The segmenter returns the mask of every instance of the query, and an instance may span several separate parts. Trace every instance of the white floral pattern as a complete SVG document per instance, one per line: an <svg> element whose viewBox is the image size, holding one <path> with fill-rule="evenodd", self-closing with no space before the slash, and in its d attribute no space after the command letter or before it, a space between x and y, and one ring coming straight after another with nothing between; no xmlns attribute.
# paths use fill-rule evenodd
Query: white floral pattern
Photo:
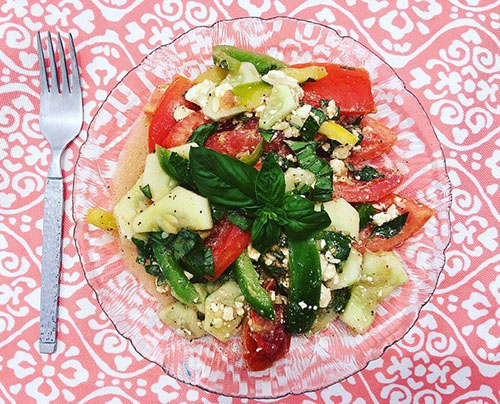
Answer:
<svg viewBox="0 0 500 404"><path fill-rule="evenodd" d="M349 0L342 4L317 0L305 1L252 0L186 1L95 0L83 2L4 0L0 6L0 100L0 352L0 402L86 402L235 402L177 382L165 375L160 368L142 359L124 338L119 336L100 308L87 285L72 240L71 196L73 167L92 115L118 80L160 42L165 43L194 26L208 24L221 19L253 15L269 17L279 14L318 21L336 28L343 35L351 35L370 47L392 66L429 113L446 155L453 188L452 220L454 237L447 251L447 263L436 292L409 333L363 371L329 388L289 398L290 402L486 402L499 403L500 347L500 257L498 247L500 155L499 88L499 2L495 0L407 1ZM48 166L48 147L38 130L38 83L37 58L33 40L36 30L46 30L50 29L74 34L83 71L82 78L85 91L85 129L66 154L66 205L58 356L41 358L36 349L41 246L42 187ZM94 62L95 72L88 71Z"/></svg>

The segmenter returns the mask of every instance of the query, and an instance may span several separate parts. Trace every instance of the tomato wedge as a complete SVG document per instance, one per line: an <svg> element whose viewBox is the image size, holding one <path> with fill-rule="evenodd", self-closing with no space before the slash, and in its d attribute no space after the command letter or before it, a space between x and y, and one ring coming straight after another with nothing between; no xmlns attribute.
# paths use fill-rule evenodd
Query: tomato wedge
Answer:
<svg viewBox="0 0 500 404"><path fill-rule="evenodd" d="M216 133L208 138L204 146L208 148L227 155L238 158L244 155L251 154L262 139L258 131L258 120L252 119L243 124L239 129L227 130Z"/></svg>
<svg viewBox="0 0 500 404"><path fill-rule="evenodd" d="M375 158L390 150L396 143L397 139L397 134L377 120L373 118L365 116L360 123L362 130L363 139L360 143L360 150L352 153L348 160L354 164Z"/></svg>
<svg viewBox="0 0 500 404"><path fill-rule="evenodd" d="M378 236L369 238L374 226L364 229L359 236L359 243L367 249L374 252L383 251L389 251L399 246L421 229L428 220L434 215L434 211L427 206L413 199L391 194L378 201L377 204L382 204L388 208L392 203L396 205L400 213L409 212L404 226L398 234L388 239Z"/></svg>
<svg viewBox="0 0 500 404"><path fill-rule="evenodd" d="M199 109L198 107L184 99L183 95L193 84L186 78L177 74L164 92L160 102L156 110L152 115L151 123L149 129L149 149L151 153L154 149L156 144L164 145L169 143L165 139L169 137L170 129L178 122L174 119L173 114L174 110L180 105L184 105L191 109ZM173 146L164 146L168 148Z"/></svg>
<svg viewBox="0 0 500 404"><path fill-rule="evenodd" d="M217 222L209 235L204 241L204 248L211 248L214 264L214 277L209 280L216 280L238 257L245 248L250 244L251 238L251 232L249 231L245 232L236 226L230 223L226 217Z"/></svg>
<svg viewBox="0 0 500 404"><path fill-rule="evenodd" d="M169 131L168 135L161 140L158 144L166 148L168 148L182 145L186 143L194 130L201 125L202 125L207 123L211 121L205 117L201 111L198 111L191 114L175 124Z"/></svg>
<svg viewBox="0 0 500 404"><path fill-rule="evenodd" d="M392 192L401 182L403 177L397 172L384 168L377 168L378 171L384 174L385 177L377 178L371 181L363 181L357 180L350 176L351 182L333 182L333 199L342 198L349 202L363 202L376 201Z"/></svg>
<svg viewBox="0 0 500 404"><path fill-rule="evenodd" d="M369 113L375 112L375 105L371 89L371 84L369 73L365 70L361 68L355 68L329 63L315 63L299 65L295 67L305 67L311 65L317 65L324 66L328 72L327 76L317 81L311 82L306 82L303 86L305 93L302 101L315 107L320 107L320 103L322 99L329 100L333 99L343 115L363 115Z"/></svg>
<svg viewBox="0 0 500 404"><path fill-rule="evenodd" d="M259 371L270 367L287 353L289 349L291 338L291 334L285 331L284 316L285 304L274 304L275 316L275 320L270 320L264 319L251 309L243 324L242 333L243 357L247 367L251 371ZM267 290L276 290L276 285L274 280L264 285Z"/></svg>

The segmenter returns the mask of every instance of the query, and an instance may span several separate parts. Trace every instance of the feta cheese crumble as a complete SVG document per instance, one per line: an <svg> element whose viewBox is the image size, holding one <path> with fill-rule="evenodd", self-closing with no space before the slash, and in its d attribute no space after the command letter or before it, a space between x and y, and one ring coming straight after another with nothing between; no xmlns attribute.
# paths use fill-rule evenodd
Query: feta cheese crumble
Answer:
<svg viewBox="0 0 500 404"><path fill-rule="evenodd" d="M397 208L393 203L387 210L386 212L380 212L374 215L372 219L375 225L379 226L399 216L399 212Z"/></svg>
<svg viewBox="0 0 500 404"><path fill-rule="evenodd" d="M321 284L320 298L319 303L319 307L322 308L326 308L328 305L331 299L331 290L325 286L326 285Z"/></svg>
<svg viewBox="0 0 500 404"><path fill-rule="evenodd" d="M203 108L207 105L209 99L215 92L216 84L210 80L205 80L200 83L195 85L188 90L185 95L185 99Z"/></svg>

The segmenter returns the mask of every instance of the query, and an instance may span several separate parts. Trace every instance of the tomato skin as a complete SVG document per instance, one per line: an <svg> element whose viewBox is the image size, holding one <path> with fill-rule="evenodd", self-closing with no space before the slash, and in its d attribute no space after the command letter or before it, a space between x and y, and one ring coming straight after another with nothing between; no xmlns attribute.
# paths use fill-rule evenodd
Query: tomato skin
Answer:
<svg viewBox="0 0 500 404"><path fill-rule="evenodd" d="M168 136L171 128L178 123L173 116L174 111L178 106L183 105L191 109L198 109L200 108L184 99L183 94L194 84L184 77L179 75L176 75L166 90L162 90L163 94L158 106L152 115L149 131L149 150L151 153L154 149L156 144L162 145L166 143L165 140Z"/></svg>
<svg viewBox="0 0 500 404"><path fill-rule="evenodd" d="M223 154L238 158L243 155L252 153L262 139L258 131L258 120L252 119L243 123L243 125L238 129L225 130L214 134L208 138L204 146Z"/></svg>
<svg viewBox="0 0 500 404"><path fill-rule="evenodd" d="M373 228L367 228L362 231L359 236L359 243L366 249L374 252L383 251L390 251L402 244L424 226L425 223L434 215L434 211L427 206L413 199L400 196L395 194L391 194L379 200L376 204L382 204L387 207L393 204L397 206L400 213L408 212L407 220L400 233L388 239L378 236L369 238Z"/></svg>
<svg viewBox="0 0 500 404"><path fill-rule="evenodd" d="M214 276L209 278L212 280L217 280L222 274L238 257L245 248L250 244L251 238L251 232L249 231L245 232L236 226L230 223L226 217L217 222L209 235L204 241L204 248L211 248L214 264Z"/></svg>
<svg viewBox="0 0 500 404"><path fill-rule="evenodd" d="M397 134L377 120L366 115L362 120L360 124L361 125L363 138L360 144L361 149L352 153L348 160L352 163L355 164L378 157L391 149L397 143Z"/></svg>
<svg viewBox="0 0 500 404"><path fill-rule="evenodd" d="M205 117L201 111L196 111L175 124L171 127L167 136L162 139L158 144L166 148L168 148L182 145L186 144L194 129L202 125L207 123L211 121Z"/></svg>
<svg viewBox="0 0 500 404"><path fill-rule="evenodd" d="M375 105L371 89L371 84L369 73L365 70L361 68L347 68L338 64L326 63L310 63L308 64L298 65L293 67L305 67L311 65L315 65L324 66L328 72L327 76L317 81L311 82L306 82L303 86L305 93L302 101L315 107L320 107L320 101L323 99L329 100L333 99L341 111L341 115L363 115L369 113L375 112Z"/></svg>
<svg viewBox="0 0 500 404"><path fill-rule="evenodd" d="M396 172L385 168L377 168L377 170L384 174L384 177L375 179L371 181L360 181L355 179L351 176L352 183L340 182L333 182L333 199L342 198L349 202L365 202L376 201L392 192L401 182L403 178L403 176Z"/></svg>
<svg viewBox="0 0 500 404"><path fill-rule="evenodd" d="M255 311L251 310L244 321L242 329L242 341L243 355L247 368L251 371L258 371L266 369L270 367L288 352L291 340L291 334L286 332L284 324L284 313L285 305L281 304L274 304L275 316L275 320L267 320L258 315ZM248 324L251 319L252 327Z"/></svg>

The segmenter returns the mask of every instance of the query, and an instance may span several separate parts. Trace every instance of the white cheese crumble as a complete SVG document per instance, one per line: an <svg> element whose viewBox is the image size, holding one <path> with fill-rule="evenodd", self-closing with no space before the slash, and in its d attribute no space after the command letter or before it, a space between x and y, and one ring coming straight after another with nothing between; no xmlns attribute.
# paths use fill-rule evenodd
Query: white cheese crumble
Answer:
<svg viewBox="0 0 500 404"><path fill-rule="evenodd" d="M184 271L185 276L189 279L188 280L192 279L194 276L194 275L187 271Z"/></svg>
<svg viewBox="0 0 500 404"><path fill-rule="evenodd" d="M170 289L169 285L165 283L166 284L160 285L156 285L156 288L157 292L162 293L168 293Z"/></svg>
<svg viewBox="0 0 500 404"><path fill-rule="evenodd" d="M290 117L289 122L296 127L302 127L302 126L304 122L305 121L296 115L292 114Z"/></svg>
<svg viewBox="0 0 500 404"><path fill-rule="evenodd" d="M337 115L337 107L334 100L330 100L328 104L326 109L326 113L329 119L332 119L336 117Z"/></svg>
<svg viewBox="0 0 500 404"><path fill-rule="evenodd" d="M308 104L305 104L300 107L293 111L292 110L292 115L294 115L304 120L308 117L311 111L312 107L312 106Z"/></svg>
<svg viewBox="0 0 500 404"><path fill-rule="evenodd" d="M322 254L320 254L320 263L321 267L322 279L325 282L329 280L334 278L337 274L335 264L329 263L325 256Z"/></svg>
<svg viewBox="0 0 500 404"><path fill-rule="evenodd" d="M344 172L346 167L344 162L342 160L338 159L332 159L329 163L333 171L333 173L337 176L342 176Z"/></svg>
<svg viewBox="0 0 500 404"><path fill-rule="evenodd" d="M248 253L250 259L256 261L259 259L261 254L250 244L247 249L247 253Z"/></svg>
<svg viewBox="0 0 500 404"><path fill-rule="evenodd" d="M304 94L304 90L301 88L296 79L287 75L283 72L278 70L272 70L263 76L262 75L262 80L269 84L274 86L277 85L284 85L289 87L292 92L297 103L298 103Z"/></svg>
<svg viewBox="0 0 500 404"><path fill-rule="evenodd" d="M352 147L348 145L342 145L344 146L339 146L335 148L332 154L332 157L343 160L347 158L349 155L351 151Z"/></svg>
<svg viewBox="0 0 500 404"><path fill-rule="evenodd" d="M263 104L259 105L259 106L255 108L254 112L256 117L260 117L265 108L265 104Z"/></svg>
<svg viewBox="0 0 500 404"><path fill-rule="evenodd" d="M223 312L222 319L226 321L230 321L234 319L234 315L233 308L229 306L225 306L227 307L224 307Z"/></svg>
<svg viewBox="0 0 500 404"><path fill-rule="evenodd" d="M192 110L183 105L179 105L174 111L173 116L176 121L180 121L182 120L193 113L195 111L193 110Z"/></svg>
<svg viewBox="0 0 500 404"><path fill-rule="evenodd" d="M210 80L205 80L200 83L195 85L188 90L185 95L185 99L203 108L207 105L208 99L214 94L215 90L215 83Z"/></svg>
<svg viewBox="0 0 500 404"><path fill-rule="evenodd" d="M372 219L375 225L379 226L399 216L399 212L397 208L393 203L387 210L386 212L381 212L374 215Z"/></svg>
<svg viewBox="0 0 500 404"><path fill-rule="evenodd" d="M288 126L284 131L284 134L285 138L294 138L299 136L300 134L299 130L296 128L292 126Z"/></svg>
<svg viewBox="0 0 500 404"><path fill-rule="evenodd" d="M320 298L319 303L319 307L322 308L326 308L328 305L331 299L331 290L322 284L321 285Z"/></svg>
<svg viewBox="0 0 500 404"><path fill-rule="evenodd" d="M221 97L228 91L231 91L233 87L228 83L222 83L215 88L215 96L220 98Z"/></svg>

